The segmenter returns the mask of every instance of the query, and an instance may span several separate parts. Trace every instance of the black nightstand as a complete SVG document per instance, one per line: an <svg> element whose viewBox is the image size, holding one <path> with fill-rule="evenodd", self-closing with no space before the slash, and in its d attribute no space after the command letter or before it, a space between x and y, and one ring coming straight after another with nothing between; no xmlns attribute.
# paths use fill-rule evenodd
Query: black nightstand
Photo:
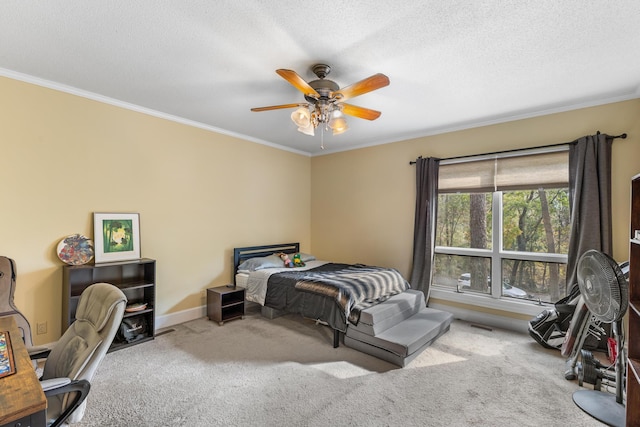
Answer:
<svg viewBox="0 0 640 427"><path fill-rule="evenodd" d="M245 288L236 288L232 286L219 286L221 287L207 288L207 315L209 320L218 322L221 327L227 321L239 318L243 318L245 310Z"/></svg>

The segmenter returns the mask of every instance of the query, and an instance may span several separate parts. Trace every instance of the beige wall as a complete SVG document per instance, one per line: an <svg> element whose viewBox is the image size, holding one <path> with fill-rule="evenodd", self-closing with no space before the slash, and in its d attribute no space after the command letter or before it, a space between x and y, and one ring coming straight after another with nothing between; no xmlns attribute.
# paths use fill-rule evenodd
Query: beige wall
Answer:
<svg viewBox="0 0 640 427"><path fill-rule="evenodd" d="M415 185L414 168L408 162L420 155L442 158L566 142L599 130L610 134L629 133L629 138L613 142L613 166L614 257L619 261L628 258L629 179L640 171L640 100L629 101L311 158L10 79L0 77L0 140L2 165L3 203L0 225L0 253L16 260L18 268L16 303L32 323L49 322L47 335L33 335L37 344L51 342L60 336L62 263L55 254L56 244L66 235L76 233L92 236L92 212L139 212L141 216L141 238L142 256L157 259L157 315L162 316L202 306L201 289L227 283L231 277L231 251L233 247L282 241L300 241L303 249L322 258L345 262L359 262L395 267L408 276L411 260ZM298 192L282 191L282 184L295 178Z"/></svg>
<svg viewBox="0 0 640 427"><path fill-rule="evenodd" d="M15 303L31 322L36 344L55 341L60 336L62 280L62 264L54 250L62 238L75 232L93 236L92 212L139 212L140 218L142 256L157 260L157 315L163 315L202 306L201 289L230 282L232 247L286 241L300 241L303 249L310 252L310 158L300 155L101 103L84 98L5 78L0 78L0 179L3 185L0 230L0 254L14 258L19 272ZM49 333L35 336L35 324L47 321ZM295 180L298 191L283 191L283 184Z"/></svg>
<svg viewBox="0 0 640 427"><path fill-rule="evenodd" d="M628 133L628 139L617 139L613 144L612 189L614 256L619 262L628 259L630 178L640 172L640 99L465 130L351 151L314 157L311 162L311 236L314 254L346 262L356 261L398 268L407 277L411 263L415 186L415 167L408 164L419 156L444 158L568 142L599 131L613 135Z"/></svg>

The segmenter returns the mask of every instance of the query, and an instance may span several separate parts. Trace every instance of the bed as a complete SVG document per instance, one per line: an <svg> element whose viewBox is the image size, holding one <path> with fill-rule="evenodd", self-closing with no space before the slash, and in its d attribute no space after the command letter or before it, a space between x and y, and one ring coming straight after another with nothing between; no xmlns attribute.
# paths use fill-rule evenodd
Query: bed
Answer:
<svg viewBox="0 0 640 427"><path fill-rule="evenodd" d="M322 322L333 329L333 346L338 347L340 333L345 333L349 324L357 325L362 310L382 302L389 298L410 288L409 284L396 269L356 264L346 264L317 260L313 255L300 253L299 243L279 244L234 248L234 285L246 289L246 300L261 304L263 316L274 317L280 314L293 313ZM295 254L299 254L305 267L286 268L277 253Z"/></svg>

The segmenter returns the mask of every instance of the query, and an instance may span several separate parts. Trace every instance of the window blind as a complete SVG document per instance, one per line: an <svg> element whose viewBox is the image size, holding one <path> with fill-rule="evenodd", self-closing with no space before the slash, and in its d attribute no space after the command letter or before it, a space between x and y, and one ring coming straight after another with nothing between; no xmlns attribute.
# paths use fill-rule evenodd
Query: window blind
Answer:
<svg viewBox="0 0 640 427"><path fill-rule="evenodd" d="M438 188L440 193L469 192L486 192L512 190L567 187L569 182L568 163L568 150L549 152L512 155L507 157L497 157L489 159L468 160L449 164L441 164L439 168L439 183Z"/></svg>

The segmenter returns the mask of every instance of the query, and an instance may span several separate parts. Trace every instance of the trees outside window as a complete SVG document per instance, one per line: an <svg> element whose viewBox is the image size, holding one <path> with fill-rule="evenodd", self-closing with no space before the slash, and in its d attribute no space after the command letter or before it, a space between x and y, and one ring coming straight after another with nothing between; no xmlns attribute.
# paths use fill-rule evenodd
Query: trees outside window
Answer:
<svg viewBox="0 0 640 427"><path fill-rule="evenodd" d="M433 285L454 289L459 292L468 292L500 298L513 298L546 302L554 302L566 295L566 266L569 241L570 214L568 191L568 183L556 178L552 182L542 183L548 176L540 178L537 174L522 175L517 182L503 177L509 175L508 167L500 168L497 162L489 169L504 176L493 176L493 183L502 180L502 189L494 184L494 189L457 188L451 183L462 176L471 177L478 169L478 164L468 163L464 165L454 165L449 171L444 165L444 183L439 188L438 211L436 231L435 266ZM567 170L566 155L563 159L553 152L557 168ZM523 165L523 161L515 162L510 159L513 165Z"/></svg>

